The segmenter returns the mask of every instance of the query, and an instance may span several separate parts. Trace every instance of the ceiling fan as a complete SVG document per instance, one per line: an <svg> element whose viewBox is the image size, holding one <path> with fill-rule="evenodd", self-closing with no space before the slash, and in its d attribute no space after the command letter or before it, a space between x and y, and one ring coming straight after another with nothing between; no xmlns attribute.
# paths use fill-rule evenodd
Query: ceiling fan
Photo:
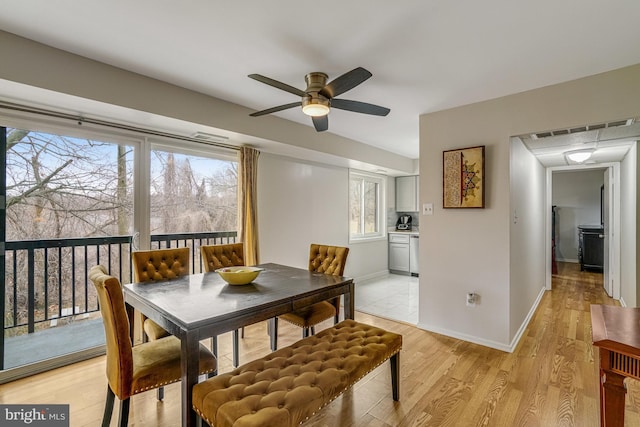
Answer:
<svg viewBox="0 0 640 427"><path fill-rule="evenodd" d="M320 132L328 130L328 114L331 107L354 112L380 116L385 116L389 113L390 109L376 105L357 101L334 98L362 83L373 75L363 67L358 67L338 77L327 84L328 75L322 72L311 72L304 77L308 87L304 91L262 75L258 74L249 74L250 78L301 97L301 101L277 106L250 114L250 116L255 117L301 106L304 114L311 116L316 131Z"/></svg>

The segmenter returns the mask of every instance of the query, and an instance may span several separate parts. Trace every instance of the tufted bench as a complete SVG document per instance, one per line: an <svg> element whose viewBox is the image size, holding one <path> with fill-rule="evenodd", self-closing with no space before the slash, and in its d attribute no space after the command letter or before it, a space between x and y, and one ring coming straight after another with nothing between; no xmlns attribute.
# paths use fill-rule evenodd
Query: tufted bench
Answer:
<svg viewBox="0 0 640 427"><path fill-rule="evenodd" d="M386 360L390 358L393 400L399 400L399 355L403 336L348 319L315 335L303 339L290 346L278 350L264 357L241 366L231 372L211 378L194 386L193 391L193 408L211 427L244 426L296 426L305 421Z"/></svg>

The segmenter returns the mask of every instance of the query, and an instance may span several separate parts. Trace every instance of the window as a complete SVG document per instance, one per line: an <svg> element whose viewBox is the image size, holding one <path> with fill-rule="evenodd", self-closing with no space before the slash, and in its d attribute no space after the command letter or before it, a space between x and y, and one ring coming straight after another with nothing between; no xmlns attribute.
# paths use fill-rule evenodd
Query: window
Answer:
<svg viewBox="0 0 640 427"><path fill-rule="evenodd" d="M151 171L149 195L150 199L150 234L227 231L235 231L237 227L237 177L238 162L219 158L204 157L204 153L197 154L166 151L160 148L151 150Z"/></svg>
<svg viewBox="0 0 640 427"><path fill-rule="evenodd" d="M383 224L384 224L384 207L385 181L384 177L377 175L354 171L350 171L349 178L349 217L350 241L355 241L362 240L383 238L385 235Z"/></svg>

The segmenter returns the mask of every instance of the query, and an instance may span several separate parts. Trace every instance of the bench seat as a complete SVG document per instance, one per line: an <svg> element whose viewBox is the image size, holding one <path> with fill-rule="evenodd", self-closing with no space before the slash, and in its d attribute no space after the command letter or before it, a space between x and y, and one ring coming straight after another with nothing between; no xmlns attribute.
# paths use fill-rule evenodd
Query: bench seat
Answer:
<svg viewBox="0 0 640 427"><path fill-rule="evenodd" d="M244 365L230 372L209 379L194 386L193 391L193 408L211 427L296 426L305 421L386 360L391 359L393 399L399 400L399 354L402 344L402 336L385 330L348 319L320 332Z"/></svg>

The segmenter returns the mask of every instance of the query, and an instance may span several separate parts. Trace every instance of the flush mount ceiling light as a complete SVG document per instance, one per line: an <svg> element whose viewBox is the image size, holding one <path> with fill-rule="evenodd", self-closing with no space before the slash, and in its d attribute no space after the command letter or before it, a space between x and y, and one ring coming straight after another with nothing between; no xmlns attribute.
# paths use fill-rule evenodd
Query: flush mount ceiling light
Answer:
<svg viewBox="0 0 640 427"><path fill-rule="evenodd" d="M574 162L578 163L582 163L589 159L592 155L593 154L593 150L591 149L587 149L589 150L578 150L567 152L564 153L566 158Z"/></svg>
<svg viewBox="0 0 640 427"><path fill-rule="evenodd" d="M330 109L329 106L329 100L320 95L316 97L308 97L303 99L302 104L302 109L303 113L309 116L314 117L319 117L324 116L328 114Z"/></svg>

